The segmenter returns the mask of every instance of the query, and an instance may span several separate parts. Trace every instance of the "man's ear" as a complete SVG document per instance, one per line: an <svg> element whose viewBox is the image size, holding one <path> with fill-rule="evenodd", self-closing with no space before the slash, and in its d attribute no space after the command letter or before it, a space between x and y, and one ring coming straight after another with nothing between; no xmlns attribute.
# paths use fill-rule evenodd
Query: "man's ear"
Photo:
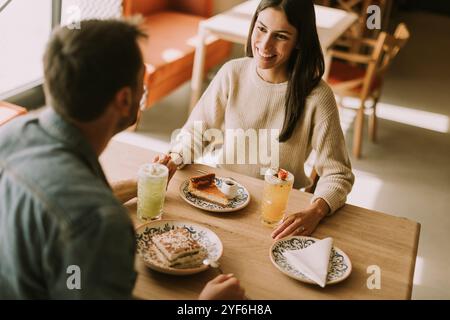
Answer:
<svg viewBox="0 0 450 320"><path fill-rule="evenodd" d="M114 100L114 104L117 109L118 112L123 116L128 116L130 112L133 101L132 96L132 91L130 87L122 87L116 94Z"/></svg>

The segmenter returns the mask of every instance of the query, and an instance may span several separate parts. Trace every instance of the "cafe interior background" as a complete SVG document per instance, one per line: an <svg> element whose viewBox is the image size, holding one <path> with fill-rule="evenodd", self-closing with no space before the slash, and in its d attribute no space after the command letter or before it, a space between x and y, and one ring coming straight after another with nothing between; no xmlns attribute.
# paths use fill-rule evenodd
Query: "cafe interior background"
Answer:
<svg viewBox="0 0 450 320"><path fill-rule="evenodd" d="M351 158L356 180L353 190L349 196L348 203L416 221L422 224L414 278L413 299L450 299L450 277L447 271L450 264L450 217L449 213L450 175L450 71L450 4L446 1L404 1L387 1L388 5L382 12L383 16L382 29L392 33L399 23L404 22L410 33L408 41L388 67L382 85L382 93L377 105L377 142L371 141L367 129L367 115L362 140L362 151L360 157L355 157L352 148L356 109L340 108L341 120ZM74 5L81 9L81 18L104 18L121 16L121 1L113 0L82 1L72 0L55 1L49 0L0 0L0 66L0 101L6 101L23 107L29 112L38 112L45 104L42 91L42 71L41 58L52 27L60 22L69 23L74 14ZM156 98L144 112L137 128L117 135L115 140L163 152L167 150L172 132L181 127L188 117L192 83L188 80ZM213 14L219 14L243 2L238 0L213 0ZM243 56L243 45L233 44L227 59ZM221 65L217 64L209 72L204 82L205 87ZM177 51L168 49L165 56L167 62L177 58ZM377 32L366 32L363 36L377 37ZM334 5L343 1L324 1Z"/></svg>

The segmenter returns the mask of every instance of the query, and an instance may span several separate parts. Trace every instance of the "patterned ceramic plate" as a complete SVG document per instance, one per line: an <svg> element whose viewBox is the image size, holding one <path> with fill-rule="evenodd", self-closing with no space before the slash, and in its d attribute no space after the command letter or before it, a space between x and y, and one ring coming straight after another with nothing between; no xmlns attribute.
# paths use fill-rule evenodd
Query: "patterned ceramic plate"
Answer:
<svg viewBox="0 0 450 320"><path fill-rule="evenodd" d="M151 240L152 236L161 233L169 231L178 227L186 228L191 234L194 239L207 250L208 255L208 259L218 261L222 255L223 251L222 242L214 232L207 228L197 224L185 221L167 220L160 220L147 223L141 226L136 229L137 247L137 252L147 266L152 269L160 272L175 275L188 275L198 273L206 270L209 266L201 265L195 268L182 269L167 267L160 261L154 250L156 250Z"/></svg>
<svg viewBox="0 0 450 320"><path fill-rule="evenodd" d="M311 237L297 236L288 238L279 240L273 244L270 250L270 258L272 262L280 271L289 276L300 281L313 284L317 284L311 280L300 272L296 267L288 262L284 255L284 251L303 249L319 240ZM333 246L331 255L327 280L327 285L338 283L346 279L350 274L352 270L352 265L350 259L343 251L338 248Z"/></svg>
<svg viewBox="0 0 450 320"><path fill-rule="evenodd" d="M238 187L238 193L237 197L231 200L228 206L224 207L210 202L205 200L200 199L188 192L189 179L180 184L180 196L187 202L193 206L198 208L204 210L212 212L234 212L242 209L246 207L250 201L250 194L246 188L242 185L235 181ZM218 188L220 188L225 178L220 177L216 177L215 182Z"/></svg>

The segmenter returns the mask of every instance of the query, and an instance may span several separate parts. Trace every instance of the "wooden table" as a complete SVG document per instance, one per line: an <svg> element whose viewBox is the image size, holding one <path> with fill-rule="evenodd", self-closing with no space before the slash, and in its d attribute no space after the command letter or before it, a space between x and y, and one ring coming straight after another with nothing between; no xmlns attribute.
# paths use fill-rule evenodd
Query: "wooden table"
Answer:
<svg viewBox="0 0 450 320"><path fill-rule="evenodd" d="M192 109L200 98L204 73L205 47L205 43L210 36L214 36L229 41L240 44L246 44L252 17L260 1L261 0L249 0L225 12L200 22L198 32L198 40L196 47L191 85L191 99L190 108ZM315 5L316 20L317 30L325 59L326 71L323 78L326 80L331 57L327 55L327 51L330 47L352 24L356 22L358 18L356 14L347 12L343 10L317 5Z"/></svg>
<svg viewBox="0 0 450 320"><path fill-rule="evenodd" d="M347 253L352 262L353 270L349 278L342 283L324 288L302 283L284 275L273 266L269 258L269 249L273 241L270 236L272 230L260 224L258 211L263 181L219 169L206 168L223 176L232 176L247 187L252 197L250 204L240 212L225 214L213 214L194 208L181 199L178 192L180 183L192 175L198 174L195 169L206 167L194 164L176 173L169 186L165 205L163 218L189 220L206 226L215 232L222 240L224 247L224 253L220 261L224 272L236 274L251 299L411 299L413 279L420 229L420 224L404 218L400 218L350 205L347 205L332 216L324 220L313 235L318 238L333 237L336 245ZM192 276L180 277L161 274L146 268L137 256L135 265L139 273L134 294L138 297L146 299L195 299L205 284L217 274L213 269ZM139 166L149 161L155 153L148 150L118 142L112 142L100 159L110 182L135 177ZM311 195L295 190L290 195L288 210L291 211L308 205ZM381 290L369 290L366 284L369 277L367 267L377 265L381 270ZM136 219L136 200L127 205L137 227L140 223Z"/></svg>

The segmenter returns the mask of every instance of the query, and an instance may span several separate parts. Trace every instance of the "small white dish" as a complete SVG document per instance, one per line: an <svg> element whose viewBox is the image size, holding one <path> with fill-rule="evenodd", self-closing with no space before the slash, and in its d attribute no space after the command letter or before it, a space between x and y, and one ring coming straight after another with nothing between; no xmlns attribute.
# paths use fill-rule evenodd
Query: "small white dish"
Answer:
<svg viewBox="0 0 450 320"><path fill-rule="evenodd" d="M220 189L222 193L224 193L227 198L227 199L231 200L237 197L238 193L238 186L236 182L228 178L224 178L223 182Z"/></svg>

